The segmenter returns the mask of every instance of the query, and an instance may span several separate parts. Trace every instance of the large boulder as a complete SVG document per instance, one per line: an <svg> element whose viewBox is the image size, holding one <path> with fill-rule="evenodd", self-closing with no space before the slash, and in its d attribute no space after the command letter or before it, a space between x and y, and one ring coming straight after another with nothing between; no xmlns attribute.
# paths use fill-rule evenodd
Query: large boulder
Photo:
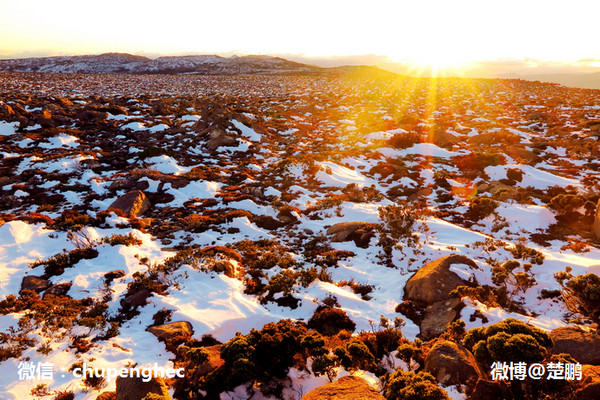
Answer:
<svg viewBox="0 0 600 400"><path fill-rule="evenodd" d="M424 316L422 320L419 324L421 337L426 340L436 337L445 332L448 325L459 317L460 311L464 305L460 299L456 298L450 298L452 299L443 300L433 303L425 308Z"/></svg>
<svg viewBox="0 0 600 400"><path fill-rule="evenodd" d="M194 333L192 325L186 321L178 321L156 326L149 327L148 331L156 336L159 340L168 341L171 339L181 336L191 337Z"/></svg>
<svg viewBox="0 0 600 400"><path fill-rule="evenodd" d="M405 299L421 301L430 304L450 298L450 292L459 286L465 285L468 283L449 269L452 264L466 264L478 270L476 263L465 256L453 254L431 262L420 268L408 281L405 286Z"/></svg>
<svg viewBox="0 0 600 400"><path fill-rule="evenodd" d="M120 197L114 202L110 205L109 209L116 209L120 210L129 217L133 218L137 217L142 214L149 209L151 205L145 194L139 190L135 190L127 193Z"/></svg>
<svg viewBox="0 0 600 400"><path fill-rule="evenodd" d="M360 378L352 376L346 376L339 379L338 381L327 384L311 391L302 398L302 400L386 400L379 392L374 389L364 380Z"/></svg>
<svg viewBox="0 0 600 400"><path fill-rule="evenodd" d="M116 382L116 400L141 400L149 394L152 393L162 396L166 400L171 400L167 387L161 377L153 377L149 382L143 382L142 378L130 377L123 378L121 377L117 377Z"/></svg>
<svg viewBox="0 0 600 400"><path fill-rule="evenodd" d="M368 247L370 239L375 235L374 230L375 224L364 222L342 222L334 225L328 228L327 233L333 242L337 242L354 241L357 246L363 248Z"/></svg>
<svg viewBox="0 0 600 400"><path fill-rule="evenodd" d="M591 332L585 331L577 327L562 327L552 330L549 335L553 343L552 353L556 354L565 353L569 354L579 362L583 364L600 365L600 335L596 332Z"/></svg>
<svg viewBox="0 0 600 400"><path fill-rule="evenodd" d="M440 341L434 345L428 354L425 360L425 370L433 375L440 384L447 385L465 384L468 382L475 382L480 378L486 375L477 362L473 354L461 345L448 341Z"/></svg>
<svg viewBox="0 0 600 400"><path fill-rule="evenodd" d="M64 296L67 294L70 289L72 285L71 283L59 283L61 284L56 284L51 286L45 291L43 296L44 298L49 295L58 296Z"/></svg>
<svg viewBox="0 0 600 400"><path fill-rule="evenodd" d="M49 280L36 276L28 275L23 278L21 285L21 291L27 290L31 290L39 293L45 290L51 286L51 282Z"/></svg>

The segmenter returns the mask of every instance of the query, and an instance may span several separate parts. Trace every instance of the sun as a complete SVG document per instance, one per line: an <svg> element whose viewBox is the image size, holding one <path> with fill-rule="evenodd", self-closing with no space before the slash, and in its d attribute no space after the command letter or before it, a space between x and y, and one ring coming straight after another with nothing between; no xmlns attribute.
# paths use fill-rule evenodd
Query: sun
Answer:
<svg viewBox="0 0 600 400"><path fill-rule="evenodd" d="M410 74L428 76L462 76L472 63L473 60L455 53L438 48L431 48L425 47L409 56L401 56L403 55L389 56L393 61L408 66Z"/></svg>

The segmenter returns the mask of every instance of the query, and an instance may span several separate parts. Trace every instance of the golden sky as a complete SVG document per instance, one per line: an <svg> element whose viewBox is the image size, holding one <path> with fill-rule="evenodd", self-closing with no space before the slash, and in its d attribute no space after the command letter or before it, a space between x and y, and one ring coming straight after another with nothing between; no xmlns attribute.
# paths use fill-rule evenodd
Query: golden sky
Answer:
<svg viewBox="0 0 600 400"><path fill-rule="evenodd" d="M199 54L216 53L259 54L285 54L315 57L362 55L367 54L385 56L390 60L441 66L454 66L481 60L512 59L533 59L548 62L574 62L583 59L600 67L600 50L597 18L600 13L600 1L474 0L349 1L309 0L299 2L283 1L207 1L173 0L168 1L106 0L99 2L61 0L51 1L0 0L0 55L4 58L31 55L94 54L113 51L141 54Z"/></svg>

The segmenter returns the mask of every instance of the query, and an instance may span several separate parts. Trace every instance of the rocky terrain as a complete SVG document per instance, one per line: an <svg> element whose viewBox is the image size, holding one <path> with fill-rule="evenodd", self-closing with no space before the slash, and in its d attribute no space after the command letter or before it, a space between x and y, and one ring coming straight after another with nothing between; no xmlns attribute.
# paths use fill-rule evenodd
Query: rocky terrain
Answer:
<svg viewBox="0 0 600 400"><path fill-rule="evenodd" d="M324 74L337 73L345 68L322 68L291 61L277 57L256 55L224 57L213 55L165 56L154 59L124 53L107 53L98 55L43 57L0 60L0 72L80 73L91 74L95 73L134 74L190 74L213 75L231 75L306 74Z"/></svg>
<svg viewBox="0 0 600 400"><path fill-rule="evenodd" d="M335 74L232 76L0 73L0 398L5 399L319 399L595 399L600 397L600 214L600 91L514 80L420 79L368 74L347 68ZM493 362L581 363L581 380L492 380ZM186 369L184 378L156 378L146 383L134 378L76 377L71 372L84 364L97 368L152 367ZM23 362L54 364L52 380L18 379ZM38 71L93 72L83 59L66 68L40 66ZM193 59L174 68L194 68L213 59ZM127 65L147 64L146 59L127 59Z"/></svg>

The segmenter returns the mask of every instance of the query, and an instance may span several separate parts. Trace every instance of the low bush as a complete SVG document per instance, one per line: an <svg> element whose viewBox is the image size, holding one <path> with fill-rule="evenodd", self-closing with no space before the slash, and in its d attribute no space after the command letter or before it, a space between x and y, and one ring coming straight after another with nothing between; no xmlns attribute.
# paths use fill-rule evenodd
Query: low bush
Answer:
<svg viewBox="0 0 600 400"><path fill-rule="evenodd" d="M399 370L386 377L384 395L387 400L450 400L450 398L444 390L440 388L432 375L425 372L406 372Z"/></svg>
<svg viewBox="0 0 600 400"><path fill-rule="evenodd" d="M584 275L573 276L571 273L572 269L568 266L565 271L556 273L554 276L561 286L562 290L562 295L566 305L571 311L579 313L591 319L596 323L600 323L600 276L593 273L589 273Z"/></svg>
<svg viewBox="0 0 600 400"><path fill-rule="evenodd" d="M510 318L498 323L485 327L471 329L465 336L463 345L472 352L480 363L488 368L494 361L535 363L540 362L546 357L547 349L552 346L552 342L548 335L540 329L515 319Z"/></svg>
<svg viewBox="0 0 600 400"><path fill-rule="evenodd" d="M308 327L315 330L324 335L331 336L335 335L343 330L354 331L357 325L351 320L343 309L326 305L320 305L315 311L307 323Z"/></svg>
<svg viewBox="0 0 600 400"><path fill-rule="evenodd" d="M493 214L496 209L499 205L498 202L489 197L481 196L474 199L469 203L469 207L466 215L470 219L474 221L478 221L487 217Z"/></svg>
<svg viewBox="0 0 600 400"><path fill-rule="evenodd" d="M97 250L91 247L85 248L78 248L65 253L61 253L51 257L46 260L36 261L29 265L32 268L36 268L40 266L44 266L44 278L48 278L54 276L61 276L66 268L71 268L80 261L84 259L91 259L96 258L99 254Z"/></svg>

